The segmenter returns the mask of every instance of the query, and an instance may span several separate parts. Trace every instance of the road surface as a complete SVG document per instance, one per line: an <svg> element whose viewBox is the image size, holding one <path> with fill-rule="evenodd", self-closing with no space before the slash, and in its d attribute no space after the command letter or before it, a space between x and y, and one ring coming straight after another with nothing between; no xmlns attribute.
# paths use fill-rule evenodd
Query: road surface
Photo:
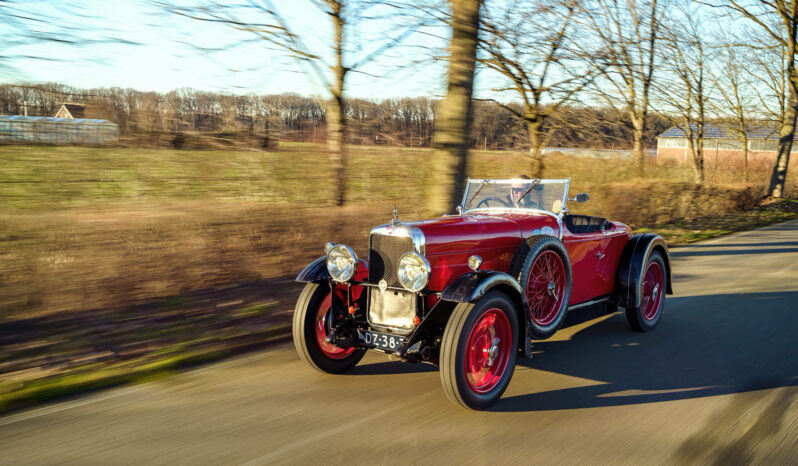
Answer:
<svg viewBox="0 0 798 466"><path fill-rule="evenodd" d="M455 407L444 396L435 367L388 361L388 357L371 352L351 374L338 376L317 374L299 361L292 348L287 345L144 384L107 391L0 418L0 464L276 464L345 463L368 464L610 463L633 464L695 462L787 464L798 463L798 222L790 222L673 250L675 295L667 298L664 316L653 333L632 333L621 313L560 331L552 340L536 343L534 360L521 360L504 398L489 412L472 412Z"/></svg>

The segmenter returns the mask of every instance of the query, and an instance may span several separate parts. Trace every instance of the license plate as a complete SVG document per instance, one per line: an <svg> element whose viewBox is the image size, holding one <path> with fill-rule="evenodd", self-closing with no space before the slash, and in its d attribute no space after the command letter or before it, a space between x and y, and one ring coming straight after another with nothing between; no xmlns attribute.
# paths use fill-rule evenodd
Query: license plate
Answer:
<svg viewBox="0 0 798 466"><path fill-rule="evenodd" d="M404 338L399 336L364 330L359 330L358 333L360 341L369 346L386 351L393 352L397 350L404 340Z"/></svg>

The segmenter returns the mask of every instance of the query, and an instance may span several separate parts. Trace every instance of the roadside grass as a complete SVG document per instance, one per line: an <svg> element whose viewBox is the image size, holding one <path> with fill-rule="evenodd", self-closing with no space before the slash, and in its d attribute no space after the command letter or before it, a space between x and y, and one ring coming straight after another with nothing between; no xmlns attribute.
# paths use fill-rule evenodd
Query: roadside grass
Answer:
<svg viewBox="0 0 798 466"><path fill-rule="evenodd" d="M672 246L688 244L751 229L792 220L798 219L798 199L787 199L756 207L745 211L732 212L722 215L685 220L678 220L650 227L638 228L636 232L654 232L661 235Z"/></svg>
<svg viewBox="0 0 798 466"><path fill-rule="evenodd" d="M0 413L11 411L74 394L83 393L100 389L155 380L171 375L177 371L216 361L285 340L289 334L290 325L282 322L259 334L251 335L254 341L232 344L220 345L197 349L192 349L191 342L160 350L147 356L130 360L89 364L48 377L30 379L24 382L0 382Z"/></svg>
<svg viewBox="0 0 798 466"><path fill-rule="evenodd" d="M209 151L0 145L0 412L73 393L159 377L191 365L218 359L286 337L289 311L301 287L290 280L305 264L322 254L321 245L327 241L347 243L364 256L369 228L387 221L395 204L401 219L423 218L430 149L350 146L349 206L335 208L326 155L317 144L281 144L281 151ZM638 231L657 231L674 246L798 217L798 201L790 200L757 207L769 175L766 165L753 170L749 184L737 167L716 167L700 189L692 183L692 171L687 167L648 165L642 178L635 163L622 160L592 159L552 154L547 157L546 178L572 178L571 193L587 191L591 202L571 206L574 213L592 214L626 222ZM530 171L531 162L524 152L473 151L468 175L475 178L513 177Z"/></svg>

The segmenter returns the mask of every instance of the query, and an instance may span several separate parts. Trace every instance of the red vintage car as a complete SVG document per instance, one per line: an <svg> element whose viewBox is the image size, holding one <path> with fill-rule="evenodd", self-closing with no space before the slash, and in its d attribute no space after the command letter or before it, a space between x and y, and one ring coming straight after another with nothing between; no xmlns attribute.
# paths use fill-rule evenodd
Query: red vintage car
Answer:
<svg viewBox="0 0 798 466"><path fill-rule="evenodd" d="M588 201L585 192L568 199L569 179L515 179L507 180L469 180L457 214L425 221L400 221L394 208L394 219L370 231L368 261L363 260L347 245L326 243L325 254L306 267L295 280L307 283L297 302L293 319L293 340L300 357L317 370L337 374L353 368L369 349L391 354L410 362L428 362L439 366L444 392L454 403L473 409L484 409L497 400L509 384L519 352L531 358L531 341L551 337L566 321L580 321L624 309L632 329L644 332L653 329L661 318L666 293L671 294L671 268L667 246L661 237L651 234L633 235L627 225L597 217L569 214L566 203Z"/></svg>

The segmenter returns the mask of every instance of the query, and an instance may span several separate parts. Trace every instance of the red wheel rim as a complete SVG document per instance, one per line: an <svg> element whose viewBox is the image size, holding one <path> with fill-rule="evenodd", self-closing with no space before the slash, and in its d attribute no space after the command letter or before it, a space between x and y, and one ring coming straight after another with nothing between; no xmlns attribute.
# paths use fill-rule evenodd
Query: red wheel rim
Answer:
<svg viewBox="0 0 798 466"><path fill-rule="evenodd" d="M663 283L664 281L661 266L656 262L651 262L646 270L643 281L643 287L642 302L641 306L644 319L651 320L656 317L661 307L662 300L664 296Z"/></svg>
<svg viewBox="0 0 798 466"><path fill-rule="evenodd" d="M537 324L543 326L547 325L554 321L560 311L564 297L566 276L563 261L556 252L547 249L537 257L532 265L529 275L526 290L531 319Z"/></svg>
<svg viewBox="0 0 798 466"><path fill-rule="evenodd" d="M354 351L354 347L346 348L340 348L326 341L327 336L332 327L331 296L328 294L322 301L317 311L314 324L316 341L320 349L325 356L332 359L342 359L348 356Z"/></svg>
<svg viewBox="0 0 798 466"><path fill-rule="evenodd" d="M482 314L469 334L465 354L465 369L466 379L471 389L477 393L487 393L496 387L501 380L506 370L511 352L512 334L511 328L508 318L504 312L497 308L492 308Z"/></svg>

